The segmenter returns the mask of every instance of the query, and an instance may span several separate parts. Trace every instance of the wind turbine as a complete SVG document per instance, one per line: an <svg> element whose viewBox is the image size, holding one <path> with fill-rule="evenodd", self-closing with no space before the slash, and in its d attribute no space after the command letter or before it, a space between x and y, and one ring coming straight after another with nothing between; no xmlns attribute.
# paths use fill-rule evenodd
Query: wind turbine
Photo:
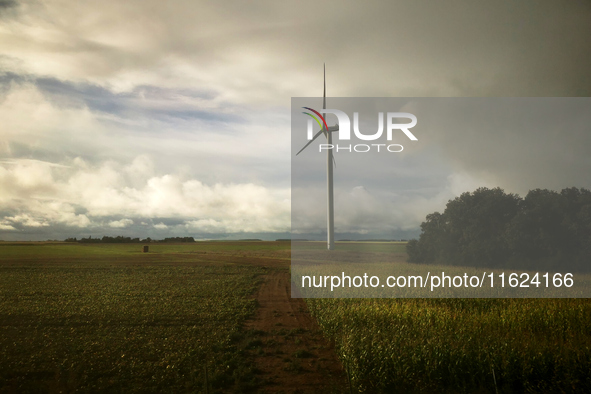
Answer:
<svg viewBox="0 0 591 394"><path fill-rule="evenodd" d="M327 246L328 250L333 250L335 246L334 235L334 206L333 183L333 165L335 165L332 149L327 149ZM328 127L324 121L321 130L295 155L297 156L317 138L320 134L324 134L327 139L327 144L332 145L332 132L340 130L338 124ZM324 66L324 81L323 104L323 110L326 110L326 80L325 63Z"/></svg>

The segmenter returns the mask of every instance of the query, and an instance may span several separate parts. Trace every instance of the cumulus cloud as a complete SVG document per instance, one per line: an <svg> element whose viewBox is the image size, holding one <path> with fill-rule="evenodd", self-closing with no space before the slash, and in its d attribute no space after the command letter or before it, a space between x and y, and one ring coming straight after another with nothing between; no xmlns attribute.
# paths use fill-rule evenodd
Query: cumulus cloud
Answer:
<svg viewBox="0 0 591 394"><path fill-rule="evenodd" d="M5 217L4 220L5 222L22 224L22 226L29 227L40 227L49 226L48 222L44 220L39 220L35 218L30 215L25 213L26 214L21 214L10 217Z"/></svg>
<svg viewBox="0 0 591 394"><path fill-rule="evenodd" d="M0 105L0 116L3 120L0 138L4 159L0 159L0 216L3 230L20 230L60 225L66 227L91 229L98 227L135 231L165 230L164 225L182 231L205 232L197 222L205 218L217 221L215 227L207 224L203 228L215 228L218 233L237 232L253 229L260 231L288 230L289 178L284 175L289 167L288 155L277 161L286 147L276 142L289 138L287 133L281 138L260 139L261 134L276 133L271 115L271 125L256 128L248 124L231 132L211 125L220 123L217 118L191 119L176 124L174 118L157 124L171 129L166 133L136 126L147 120L141 116L126 117L119 113L102 112L85 103L73 105L46 93L33 80L11 81ZM145 225L129 223L126 218L183 218L179 223L156 226L151 222ZM274 209L274 221L263 217ZM236 168L245 168L240 173Z"/></svg>
<svg viewBox="0 0 591 394"><path fill-rule="evenodd" d="M109 222L109 227L116 228L124 228L130 226L132 223L133 225L133 220L129 219L120 219L122 220L113 221Z"/></svg>
<svg viewBox="0 0 591 394"><path fill-rule="evenodd" d="M180 175L172 174L157 175L152 173L153 165L148 157L140 156L126 166L110 160L94 167L78 157L67 166L33 160L16 160L0 163L0 212L4 213L0 223L4 231L19 228L45 227L60 224L65 226L84 228L106 225L114 229L124 229L133 226L135 221L149 224L144 219L161 218L176 219L176 223L186 231L204 233L209 232L224 233L289 231L289 189L279 189L275 190L252 184L219 184L209 185L194 179L183 179ZM151 225L154 229L163 230L171 227L161 222ZM112 220L112 218L123 214L127 217Z"/></svg>

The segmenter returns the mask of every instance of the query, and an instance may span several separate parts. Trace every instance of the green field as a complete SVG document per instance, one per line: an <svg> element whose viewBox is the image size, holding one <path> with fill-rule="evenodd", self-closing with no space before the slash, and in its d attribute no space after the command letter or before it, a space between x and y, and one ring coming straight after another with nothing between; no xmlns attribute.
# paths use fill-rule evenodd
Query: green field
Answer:
<svg viewBox="0 0 591 394"><path fill-rule="evenodd" d="M62 244L58 243L0 244L0 392L193 392L244 392L261 386L248 349L250 334L242 325L257 309L253 295L266 271L287 268L290 244L278 242L206 242L182 245L150 244L150 253L142 254L140 244ZM352 391L368 393L413 392L477 392L488 393L535 392L591 392L591 303L586 299L309 299L306 304L335 348L350 378ZM401 245L380 245L402 254ZM354 251L355 243L338 245Z"/></svg>
<svg viewBox="0 0 591 394"><path fill-rule="evenodd" d="M141 245L13 244L0 244L0 392L171 392L206 392L206 383L210 392L248 388L256 382L252 366L240 348L247 334L240 328L245 319L252 315L256 307L252 294L257 288L264 269L251 265L219 262L219 254L224 251L227 260L241 258L236 252L245 248L239 244L214 243L187 245L151 245L151 253L140 253ZM260 250L274 251L275 247Z"/></svg>

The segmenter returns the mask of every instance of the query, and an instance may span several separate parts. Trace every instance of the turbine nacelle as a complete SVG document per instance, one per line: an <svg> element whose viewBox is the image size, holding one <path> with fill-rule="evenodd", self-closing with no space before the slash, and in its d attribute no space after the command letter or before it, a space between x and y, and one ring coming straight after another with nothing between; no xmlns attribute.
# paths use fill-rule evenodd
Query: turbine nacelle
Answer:
<svg viewBox="0 0 591 394"><path fill-rule="evenodd" d="M327 132L333 133L331 132L339 131L339 126L337 122L337 124L333 126L329 126L328 128L322 127L320 131L318 131L308 143L301 149L296 153L296 157L298 155L304 150L318 137L323 133L328 140L328 136Z"/></svg>

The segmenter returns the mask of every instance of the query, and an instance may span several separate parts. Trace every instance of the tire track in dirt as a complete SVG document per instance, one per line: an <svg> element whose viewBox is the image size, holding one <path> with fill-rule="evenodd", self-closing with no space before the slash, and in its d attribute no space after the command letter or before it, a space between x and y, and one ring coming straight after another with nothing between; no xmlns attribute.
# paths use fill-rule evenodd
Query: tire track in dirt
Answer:
<svg viewBox="0 0 591 394"><path fill-rule="evenodd" d="M246 323L246 328L253 331L258 339L251 341L249 348L254 350L256 365L264 384L257 391L268 393L341 393L349 392L346 378L342 366L335 353L334 349L322 335L316 322L310 315L304 301L299 298L291 298L291 285L289 273L285 271L274 270L267 275L256 296L259 306L255 317Z"/></svg>

